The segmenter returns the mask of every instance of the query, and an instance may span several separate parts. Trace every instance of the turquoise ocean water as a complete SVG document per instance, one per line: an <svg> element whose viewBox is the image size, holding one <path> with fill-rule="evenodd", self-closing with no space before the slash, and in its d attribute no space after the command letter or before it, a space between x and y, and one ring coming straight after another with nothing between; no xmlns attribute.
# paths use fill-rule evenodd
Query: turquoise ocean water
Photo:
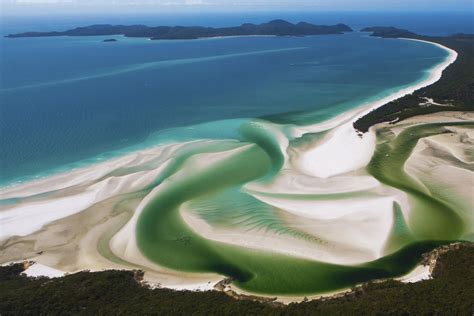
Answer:
<svg viewBox="0 0 474 316"><path fill-rule="evenodd" d="M55 172L81 166L141 148L167 142L204 138L236 138L236 127L247 118L275 116L279 121L294 120L295 114L306 123L321 121L370 100L374 100L425 78L429 70L448 56L445 51L432 45L408 41L371 38L367 34L356 32L351 34L307 37L256 37L178 41L154 41L118 37L117 43L103 43L101 37L1 39L0 129L1 133L0 162L1 184L6 185ZM21 21L2 30L2 34L33 28L34 22L20 24ZM223 25L222 21L216 18L209 25ZM42 29L53 28L53 24L46 26L38 22ZM267 17L251 18L256 21ZM73 26L88 24L84 21Z"/></svg>

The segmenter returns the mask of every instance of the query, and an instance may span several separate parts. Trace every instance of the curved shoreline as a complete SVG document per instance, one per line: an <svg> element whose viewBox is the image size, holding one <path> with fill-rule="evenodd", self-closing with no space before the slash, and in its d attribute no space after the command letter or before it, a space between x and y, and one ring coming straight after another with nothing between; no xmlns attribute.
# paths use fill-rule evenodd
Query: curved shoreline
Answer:
<svg viewBox="0 0 474 316"><path fill-rule="evenodd" d="M448 55L445 60L430 70L427 78L418 82L411 86L403 88L381 99L364 104L353 110L344 113L326 122L295 128L295 134L301 136L306 133L316 133L330 130L329 135L326 136L320 145L313 149L305 152L296 163L296 167L305 174L325 178L362 168L369 163L375 149L375 135L372 129L362 135L356 132L352 124L361 117L374 110L390 102L398 99L406 95L411 94L417 90L433 84L441 78L443 71L457 59L458 53L451 49L440 44L423 40L405 39L431 44L448 52ZM359 152L358 156L355 161L353 156L347 154L352 152Z"/></svg>
<svg viewBox="0 0 474 316"><path fill-rule="evenodd" d="M152 146L161 145L149 141L148 137L144 143L140 143L128 146L124 148L114 149L105 153L93 154L93 156L70 163L64 163L55 167L48 167L43 171L35 172L30 175L26 175L18 177L10 177L0 182L0 191L13 187L20 186L23 184L46 178L53 177L60 174L64 174L79 169L90 167L99 163L113 159L119 158L133 153L139 151L150 148ZM379 96L375 95L365 100L358 101L351 105L352 108L348 109L332 118L325 120L323 124L316 124L326 130L340 124L340 117L346 115L348 119L352 117L354 111L359 112L363 106L373 103L386 97L386 93L392 95L392 90L396 89L401 90L395 87L394 89L390 88L383 91L385 92ZM296 135L302 133L298 133L298 127L290 128L294 131ZM376 38L371 38L375 41L379 40ZM160 133L167 130L165 130L159 131ZM323 128L324 124L328 126ZM149 136L152 136L156 133L153 133ZM334 112L340 112L339 110ZM333 124L329 124L333 121Z"/></svg>
<svg viewBox="0 0 474 316"><path fill-rule="evenodd" d="M457 55L454 51L448 50L446 47L446 50L450 53L447 57L445 61L434 67L427 79L417 84L398 93L403 93L404 96L406 92L412 92L420 88L430 84L437 81L441 76L442 71L450 64L454 61ZM138 246L133 240L131 245L129 240L128 246L133 248L136 253ZM352 128L351 122L342 126L345 127L350 126L352 133L356 134L355 133ZM369 161L375 146L375 138L370 140L374 143L372 151L370 152ZM362 168L368 161L362 163L361 165L356 168ZM287 146L286 142L285 144L280 144L283 148ZM140 216L140 214L136 213L135 214L136 217ZM350 169L348 170L344 170L343 172L349 171L354 169ZM356 141L359 141L358 136L356 136ZM348 145L343 143L342 147ZM369 111L371 109L365 109L365 111ZM268 244L268 249L272 249ZM337 146L341 146L340 142ZM378 102L384 102L383 100ZM340 130L340 127L336 128ZM351 159L350 155L348 159ZM319 175L311 174L317 176ZM130 260L131 258L127 258Z"/></svg>
<svg viewBox="0 0 474 316"><path fill-rule="evenodd" d="M408 87L399 90L389 95L377 100L363 103L354 108L340 114L321 123L290 127L290 132L293 137L300 137L307 133L316 133L333 129L350 120L352 123L356 116L358 118L377 108L411 93L421 88L431 85L440 79L443 71L445 69L457 59L457 52L447 47L437 43L423 40L403 38L403 40L417 41L431 44L443 49L449 53L445 61L435 66L433 69L429 70L430 74L428 78ZM20 191L23 186L27 187L39 184L49 180L65 178L73 174L79 174L83 173L88 169L99 165L105 167L113 162L120 161L141 152L150 151L159 147L163 147L165 145L157 145L145 148L141 148L137 150L107 159L106 157L96 156L99 160L84 166L75 167L71 170L61 170L64 166L59 167L44 175L36 176L27 176L13 182L4 184L0 183L0 193L3 194L15 191ZM68 165L72 166L81 161L69 164ZM270 125L281 125L274 123L267 123ZM83 160L95 159L95 157Z"/></svg>
<svg viewBox="0 0 474 316"><path fill-rule="evenodd" d="M323 151L332 153L330 154L338 153L338 148L342 145L347 148L347 144L340 141L350 133L356 138L351 139L356 145L350 151L359 151L363 153L363 157L355 164L348 164L344 162L336 162L340 166L345 168L337 168L330 164L323 162L325 173L321 173L320 169L312 167L315 165L307 162L316 156L320 158L320 153L313 151L311 156L306 156L299 168L307 174L323 178L357 169L366 164L372 155L374 148L370 147L370 142L374 143L375 141L373 128L368 134L361 138L356 134L352 127L352 120L359 115L365 114L376 108L381 106L388 102L399 98L416 90L429 85L437 81L441 77L443 70L456 60L457 54L455 51L436 43L427 42L438 46L446 50L449 54L444 62L439 64L432 69L427 79L412 86L401 90L389 96L361 107L355 110L346 112L340 115L344 118L342 123L335 118L329 121L337 120L333 123L324 122L320 124L311 125L304 128L294 128L304 131L301 135L307 132L322 131L321 127L334 124L335 129L333 134L322 144L326 144ZM39 180L46 185L58 181L49 178ZM71 174L67 173L56 176L60 178L67 178ZM104 162L102 166L111 166L113 158L111 161ZM116 159L118 160L127 157L131 158L134 154L130 154ZM21 191L22 184L20 187L13 187L13 191ZM34 187L36 183L29 182L24 185L30 185ZM49 190L42 186L42 190L45 192ZM329 154L326 159L333 160ZM317 164L322 164L320 159ZM89 168L85 167L85 171Z"/></svg>

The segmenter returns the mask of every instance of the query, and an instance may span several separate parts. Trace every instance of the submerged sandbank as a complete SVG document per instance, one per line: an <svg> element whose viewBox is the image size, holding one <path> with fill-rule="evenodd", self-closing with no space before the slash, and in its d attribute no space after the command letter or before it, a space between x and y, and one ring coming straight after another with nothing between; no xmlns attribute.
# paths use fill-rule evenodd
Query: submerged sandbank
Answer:
<svg viewBox="0 0 474 316"><path fill-rule="evenodd" d="M314 148L301 153L298 158L293 158L294 166L299 170L306 174L325 178L362 168L368 164L372 156L375 149L375 135L373 129L361 136L354 131L353 124L358 118L381 106L434 83L441 78L443 70L445 69L456 60L458 54L453 50L437 43L419 40L412 40L434 45L446 51L448 55L444 61L428 71L428 76L415 84L401 89L388 96L376 101L362 105L349 113L340 116L338 123L336 118L330 121L334 122L328 126L327 123L303 127L299 127L296 131L299 134L321 132L331 125L336 127L328 132L320 144Z"/></svg>
<svg viewBox="0 0 474 316"><path fill-rule="evenodd" d="M449 55L445 61L433 69L425 80L376 102L368 104L323 123L307 126L285 126L295 138L308 133L327 132L313 145L299 146L291 142L278 124L260 121L253 124L264 136L271 137L271 145L279 149L282 161L281 168L275 168L265 177L252 176L244 184L231 182L236 175L242 176L252 164L265 159L265 152L256 145L234 141L215 141L207 140L156 147L79 170L1 190L2 199L16 199L16 203L0 206L0 222L4 225L1 261L12 260L26 254L46 265L70 272L86 269L93 270L112 268L142 268L150 280L174 288L207 289L221 278L223 273L193 272L192 266L186 266L187 272L180 272L175 264L150 259L139 244L137 226L143 211L170 189L179 202L177 206L186 206L178 217L169 219L171 224L184 219L185 226L179 226L202 238L205 247L217 247L220 255L232 259L226 247L233 246L232 251L256 250L263 253L293 256L299 259L319 260L323 262L350 265L372 261L400 249L410 239L394 240L395 231L408 222L411 215L410 203L403 190L393 188L376 180L364 168L373 156L376 145L375 128L361 138L352 127L352 122L361 115L380 105L438 80L444 68L454 61L456 54L448 49ZM191 204L199 197L201 205L233 210L233 205L239 206L221 222L194 209L179 199L189 193L179 187L194 177L203 183L191 183L198 188L208 186L208 172L225 161L235 163L234 158L246 152L256 150L248 165L239 165L240 170L229 175L230 168L214 171L212 179L223 178L222 182L198 197L189 196ZM170 224L169 236L175 249L194 241L193 237L176 233ZM229 183L240 187L221 198L224 202L216 206L212 204ZM175 210L162 209L174 216ZM255 212L263 214L260 218L253 217ZM45 251L41 256L34 253L39 251ZM236 229L228 227L236 223Z"/></svg>

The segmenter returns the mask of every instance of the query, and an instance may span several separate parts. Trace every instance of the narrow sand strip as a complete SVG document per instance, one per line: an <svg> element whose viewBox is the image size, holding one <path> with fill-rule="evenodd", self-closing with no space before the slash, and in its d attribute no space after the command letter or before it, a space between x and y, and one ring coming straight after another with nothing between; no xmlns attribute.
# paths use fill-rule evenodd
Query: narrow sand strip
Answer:
<svg viewBox="0 0 474 316"><path fill-rule="evenodd" d="M65 276L65 272L43 265L39 263L35 263L32 265L22 273L30 277L38 277L42 276L52 278Z"/></svg>
<svg viewBox="0 0 474 316"><path fill-rule="evenodd" d="M413 283L425 280L427 280L431 279L430 265L423 266L425 265L419 265L413 270L408 274L400 278L395 279L398 280L404 283Z"/></svg>
<svg viewBox="0 0 474 316"><path fill-rule="evenodd" d="M68 267L63 271L113 267L135 268L139 266L146 270L149 278L168 286L182 288L205 288L220 277L215 275L193 275L165 269L150 261L142 255L136 244L136 223L141 210L161 189L159 185L128 212L132 219L110 241L111 258L103 258L98 251L93 249L105 234L113 229L119 229L122 219L117 217L116 205L123 195L138 191L153 183L179 148L188 145L184 143L149 149L78 170L0 190L2 199L26 198L19 203L0 207L0 216L4 245L0 260L27 253L34 257L34 252L43 244L52 253L40 256L42 264L56 268ZM286 156L289 145L288 139L279 132L276 138L286 161L282 171L269 183L254 182L247 184L245 190L286 213L286 218L299 217L299 221L289 222L304 229L317 231L338 248L331 252L323 247L309 249L304 242L291 247L295 239L284 238L278 239L287 253L342 263L360 262L381 256L393 222L392 203L396 201L401 203L403 211L408 211L403 193L387 192L379 183L358 169L365 167L372 156L375 146L375 134L373 129L361 138L353 130L352 123L357 117L379 106L438 80L444 68L456 59L457 54L449 49L441 47L451 53L447 59L432 70L429 78L411 87L402 90L388 97L343 114L329 121L305 127L294 127L292 131L294 135L330 130L319 146L295 153L290 159ZM379 194L366 204L356 198L349 198L338 206L339 200L304 201L289 198L284 194L334 194L359 192L363 191ZM274 235L269 234L247 233L237 232L235 236L240 245L267 251L275 251ZM190 226L206 238L235 243L235 239L227 238L225 233L205 226L202 222L192 223L194 219L189 219ZM223 158L230 151L217 153L199 154L188 161L194 168L203 168ZM77 192L61 195L62 190L76 188ZM308 220L320 223L301 227L301 223ZM272 133L279 131L277 125L267 125ZM133 171L128 167L139 167L145 170ZM54 197L37 195L54 192ZM193 170L184 168L180 172L185 173ZM117 258L124 263L111 262ZM119 169L125 173L114 174ZM233 151L243 150L244 146Z"/></svg>
<svg viewBox="0 0 474 316"><path fill-rule="evenodd" d="M440 79L443 71L447 67L456 60L458 54L453 50L436 43L421 41L441 48L447 51L449 54L445 61L439 64L430 71L430 75L425 79L415 85L404 88L384 98L371 103L360 106L359 109L352 112L353 116L347 121L347 114L342 115L339 119L342 124L335 124L337 127L328 134L321 145L300 154L299 159L294 159L294 166L303 173L317 177L326 178L358 169L367 165L371 158L375 149L375 135L372 129L361 137L357 134L352 125L358 118L383 105L413 92L421 88L431 85ZM320 124L302 128L300 132L313 133L323 130Z"/></svg>

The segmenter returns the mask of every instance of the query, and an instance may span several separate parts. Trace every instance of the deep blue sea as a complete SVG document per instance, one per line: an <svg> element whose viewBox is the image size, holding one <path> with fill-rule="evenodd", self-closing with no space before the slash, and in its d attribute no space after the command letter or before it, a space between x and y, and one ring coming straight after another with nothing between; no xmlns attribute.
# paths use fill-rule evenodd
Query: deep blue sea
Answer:
<svg viewBox="0 0 474 316"><path fill-rule="evenodd" d="M132 146L201 137L225 138L232 129L225 129L233 121L225 121L220 129L201 127L197 133L186 126L215 121L277 115L283 119L302 112L311 121L322 120L426 78L428 70L443 60L448 53L432 45L410 41L372 38L363 33L356 32L343 35L304 37L256 37L178 41L155 41L117 37L117 43L103 43L101 37L0 39L0 140L0 161L1 183L6 184L52 171L79 165L85 161L91 162L115 155ZM4 17L0 34L32 30L59 30L96 23L111 23L159 25L204 25L213 26L234 25L246 22L262 22L277 18L326 24L343 22L356 29L374 25L394 25L425 34L473 33L472 16L464 14L433 14L377 15L373 13L339 14L295 13L274 12L253 14L130 16L57 17Z"/></svg>

